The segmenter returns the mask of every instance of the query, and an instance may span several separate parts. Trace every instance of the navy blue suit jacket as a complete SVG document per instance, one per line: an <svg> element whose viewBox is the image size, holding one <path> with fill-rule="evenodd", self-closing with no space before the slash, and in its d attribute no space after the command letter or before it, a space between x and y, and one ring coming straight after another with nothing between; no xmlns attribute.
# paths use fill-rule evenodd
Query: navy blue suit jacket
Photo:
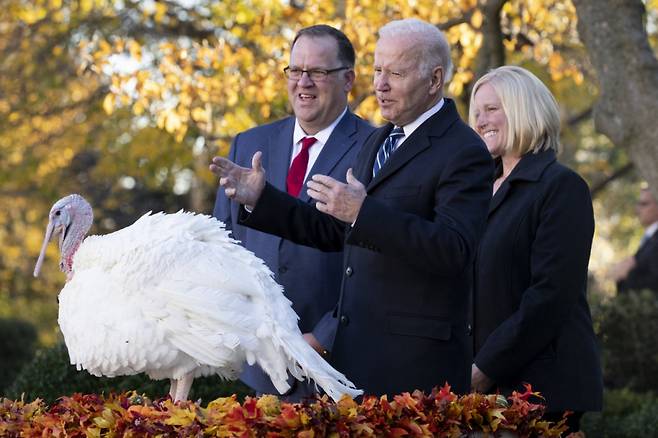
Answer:
<svg viewBox="0 0 658 438"><path fill-rule="evenodd" d="M264 261L273 272L277 281L284 287L285 295L292 301L294 309L300 318L299 326L303 333L312 331L325 313L333 309L339 299L342 253L325 253L313 248L297 245L276 236L247 228L237 223L239 205L226 198L223 188L218 189L213 215L227 225L235 238ZM292 146L295 117L289 117L270 124L259 126L239 134L234 138L228 158L236 164L250 168L252 156L258 151L263 151L263 164L268 182L278 189L286 191L286 178L291 160ZM351 167L366 138L374 131L374 127L347 111L332 133L309 173L309 177L315 174L329 175L341 181L345 180L347 169ZM246 368L240 379L259 392L278 394L267 375L258 366ZM322 341L325 348L332 348L325 343L334 335L320 330L314 334ZM304 185L298 197L304 203L311 203Z"/></svg>
<svg viewBox="0 0 658 438"><path fill-rule="evenodd" d="M333 318L337 329L330 362L360 388L371 394L396 394L417 389L428 391L433 387L448 382L455 391L463 393L470 389L471 345L467 325L473 262L478 241L483 230L490 197L493 169L491 157L479 136L460 119L453 101L446 98L444 106L416 129L391 156L373 180L372 168L378 149L392 129L391 123L378 129L364 146L354 169L355 177L366 185L367 195L353 227L334 218L267 185L252 214L241 213L243 223L328 251L344 249L341 296Z"/></svg>
<svg viewBox="0 0 658 438"><path fill-rule="evenodd" d="M587 185L576 173L558 163L553 151L525 154L491 199L487 225L477 256L474 302L475 362L484 374L495 380L502 393L521 388L525 381L545 397L549 411L599 411L602 403L602 381L599 354L586 294L587 272L594 227L592 203Z"/></svg>
<svg viewBox="0 0 658 438"><path fill-rule="evenodd" d="M634 268L629 271L627 277L617 282L617 290L621 293L631 290L636 290L649 289L658 292L658 232L656 232L643 244L638 249L634 256L636 264Z"/></svg>

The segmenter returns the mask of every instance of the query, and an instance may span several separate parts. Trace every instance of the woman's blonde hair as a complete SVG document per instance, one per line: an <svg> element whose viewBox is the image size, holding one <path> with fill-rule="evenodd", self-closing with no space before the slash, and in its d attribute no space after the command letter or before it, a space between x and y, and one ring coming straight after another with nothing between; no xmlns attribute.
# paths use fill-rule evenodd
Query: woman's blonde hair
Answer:
<svg viewBox="0 0 658 438"><path fill-rule="evenodd" d="M498 96L507 119L507 143L504 147L505 152L520 156L530 151L535 152L552 149L559 152L560 119L558 105L553 95L548 89L534 74L523 68L516 66L503 66L490 71L479 79L473 87L470 100L469 115L469 123L475 128L476 122L474 96L483 84L490 84Z"/></svg>

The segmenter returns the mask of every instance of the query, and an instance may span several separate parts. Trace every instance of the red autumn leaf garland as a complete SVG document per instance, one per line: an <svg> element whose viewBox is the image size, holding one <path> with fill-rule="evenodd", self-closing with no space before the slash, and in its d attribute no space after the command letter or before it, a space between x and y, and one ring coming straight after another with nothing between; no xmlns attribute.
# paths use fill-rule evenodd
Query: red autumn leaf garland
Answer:
<svg viewBox="0 0 658 438"><path fill-rule="evenodd" d="M446 385L427 394L419 391L397 395L390 402L387 397L365 396L360 404L346 397L335 404L325 397L304 403L284 403L274 396L247 397L242 404L233 396L212 401L204 408L193 402L173 403L169 398L154 400L133 393L113 394L106 396L77 394L61 398L49 408L39 400L29 403L0 399L0 437L35 437L48 436L59 437L143 436L280 437L315 437L324 436L345 437L362 436L425 437L436 436L457 438L473 431L491 432L509 431L521 437L542 436L547 438L560 436L565 429L564 420L556 425L540 419L544 410L543 405L530 402L531 397L541 397L528 386L523 393L514 393L507 399L501 395L469 394L458 396Z"/></svg>

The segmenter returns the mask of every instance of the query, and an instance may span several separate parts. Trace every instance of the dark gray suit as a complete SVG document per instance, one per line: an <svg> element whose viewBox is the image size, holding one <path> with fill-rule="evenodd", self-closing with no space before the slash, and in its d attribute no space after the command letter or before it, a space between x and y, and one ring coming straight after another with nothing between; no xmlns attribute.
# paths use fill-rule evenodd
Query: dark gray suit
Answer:
<svg viewBox="0 0 658 438"><path fill-rule="evenodd" d="M303 333L312 331L324 314L334 308L338 300L342 267L342 256L340 252L324 253L316 249L295 244L276 236L247 228L237 223L239 205L226 198L221 187L218 191L213 215L232 229L234 237L241 241L243 245L265 261L275 275L276 279L284 288L286 296L292 301L294 309L300 318L299 326ZM254 128L235 136L228 159L241 166L251 167L251 159L255 152L262 151L267 181L275 187L285 191L287 173L290 165L295 117L289 117L273 123ZM344 182L347 170L353 163L366 138L374 131L373 127L348 111L336 126L309 173L309 177L315 174L325 174ZM240 378L257 392L278 394L267 375L258 367L247 367ZM303 396L312 392L308 384L294 383L292 378L293 388L288 394L290 400L297 396ZM326 343L328 339L333 339L333 334L320 329L314 332L325 348L331 348ZM300 192L299 199L306 203L311 203L304 186Z"/></svg>

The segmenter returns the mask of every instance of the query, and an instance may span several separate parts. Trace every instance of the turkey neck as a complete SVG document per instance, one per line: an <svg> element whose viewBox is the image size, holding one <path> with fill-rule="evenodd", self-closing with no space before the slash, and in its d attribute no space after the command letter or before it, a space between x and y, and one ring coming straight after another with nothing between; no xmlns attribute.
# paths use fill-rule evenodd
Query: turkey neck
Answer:
<svg viewBox="0 0 658 438"><path fill-rule="evenodd" d="M70 279L72 275L72 263L73 257L90 228L93 221L93 214L91 208L85 205L81 205L79 210L74 213L66 235L62 242L60 249L61 258L60 263L60 269L67 274L67 279Z"/></svg>

